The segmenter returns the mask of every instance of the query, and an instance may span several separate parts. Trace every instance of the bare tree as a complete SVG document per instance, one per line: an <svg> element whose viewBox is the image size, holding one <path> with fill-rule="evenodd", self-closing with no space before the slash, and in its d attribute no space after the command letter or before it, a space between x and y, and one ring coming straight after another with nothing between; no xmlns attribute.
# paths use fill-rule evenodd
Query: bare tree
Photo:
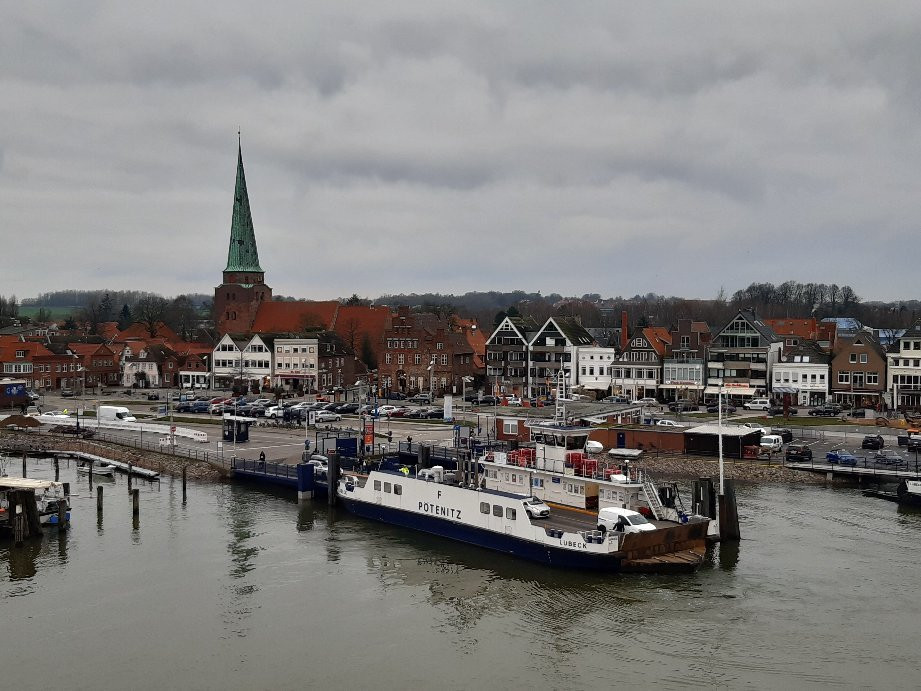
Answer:
<svg viewBox="0 0 921 691"><path fill-rule="evenodd" d="M156 337L158 333L159 327L166 315L169 304L164 298L157 296L148 296L140 300L137 304L134 311L136 319L144 325L145 329L150 337Z"/></svg>

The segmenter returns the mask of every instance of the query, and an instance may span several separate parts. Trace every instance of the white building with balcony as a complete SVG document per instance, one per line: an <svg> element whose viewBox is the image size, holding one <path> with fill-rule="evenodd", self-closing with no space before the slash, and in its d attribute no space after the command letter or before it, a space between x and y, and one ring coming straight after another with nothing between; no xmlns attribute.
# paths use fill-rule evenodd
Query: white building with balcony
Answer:
<svg viewBox="0 0 921 691"><path fill-rule="evenodd" d="M830 379L830 356L814 348L807 346L797 346L785 351L772 370L772 392L776 394L791 394L790 403L795 406L815 406L824 404L828 398Z"/></svg>
<svg viewBox="0 0 921 691"><path fill-rule="evenodd" d="M772 367L779 360L783 345L782 339L750 310L740 310L713 338L708 351L706 396L714 399L724 385L733 402L740 403L753 397L768 395Z"/></svg>
<svg viewBox="0 0 921 691"><path fill-rule="evenodd" d="M894 345L892 352L887 353L887 384L889 400L894 401L894 406L899 410L916 410L921 409L921 322L917 322L903 334Z"/></svg>
<svg viewBox="0 0 921 691"><path fill-rule="evenodd" d="M591 346L579 348L577 356L577 372L575 385L587 391L605 392L613 390L613 380L612 367L618 360L618 349L611 347L603 347Z"/></svg>

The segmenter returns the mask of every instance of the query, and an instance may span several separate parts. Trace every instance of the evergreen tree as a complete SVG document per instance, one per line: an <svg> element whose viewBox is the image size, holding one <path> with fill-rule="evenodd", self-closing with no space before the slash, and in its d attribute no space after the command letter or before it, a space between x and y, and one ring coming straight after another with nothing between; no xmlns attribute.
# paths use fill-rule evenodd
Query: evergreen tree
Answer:
<svg viewBox="0 0 921 691"><path fill-rule="evenodd" d="M120 312L118 318L118 329L122 331L128 328L133 322L133 315L127 303L125 303Z"/></svg>

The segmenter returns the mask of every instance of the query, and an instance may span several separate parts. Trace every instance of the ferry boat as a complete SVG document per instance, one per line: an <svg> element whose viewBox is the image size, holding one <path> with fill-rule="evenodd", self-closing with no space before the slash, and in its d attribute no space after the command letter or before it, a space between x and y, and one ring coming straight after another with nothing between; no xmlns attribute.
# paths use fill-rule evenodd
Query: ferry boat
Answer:
<svg viewBox="0 0 921 691"><path fill-rule="evenodd" d="M530 495L484 488L475 482L465 483L469 473L447 471L441 466L420 470L406 466L389 466L385 463L367 475L345 474L336 485L337 498L345 509L358 516L428 533L556 567L617 572L689 572L699 568L704 556L708 521L691 519L685 523L673 523L640 532L601 531L597 529L597 518L573 511L557 510L548 518L531 518L525 504Z"/></svg>

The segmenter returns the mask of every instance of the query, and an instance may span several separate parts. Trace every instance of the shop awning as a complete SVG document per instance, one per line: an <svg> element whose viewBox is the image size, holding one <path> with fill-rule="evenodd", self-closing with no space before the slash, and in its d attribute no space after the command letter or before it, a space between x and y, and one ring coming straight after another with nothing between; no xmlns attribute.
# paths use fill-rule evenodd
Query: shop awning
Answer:
<svg viewBox="0 0 921 691"><path fill-rule="evenodd" d="M799 388L790 386L774 386L772 389L773 393L788 394L795 394L799 392Z"/></svg>
<svg viewBox="0 0 921 691"><path fill-rule="evenodd" d="M722 390L725 395L732 396L751 396L756 393L757 389L749 387L739 387L736 386L732 387L724 387ZM718 394L720 391L720 387L716 386L709 386L704 389L704 394Z"/></svg>
<svg viewBox="0 0 921 691"><path fill-rule="evenodd" d="M703 385L691 384L663 384L658 387L661 389L679 389L696 390L700 390L704 388Z"/></svg>

